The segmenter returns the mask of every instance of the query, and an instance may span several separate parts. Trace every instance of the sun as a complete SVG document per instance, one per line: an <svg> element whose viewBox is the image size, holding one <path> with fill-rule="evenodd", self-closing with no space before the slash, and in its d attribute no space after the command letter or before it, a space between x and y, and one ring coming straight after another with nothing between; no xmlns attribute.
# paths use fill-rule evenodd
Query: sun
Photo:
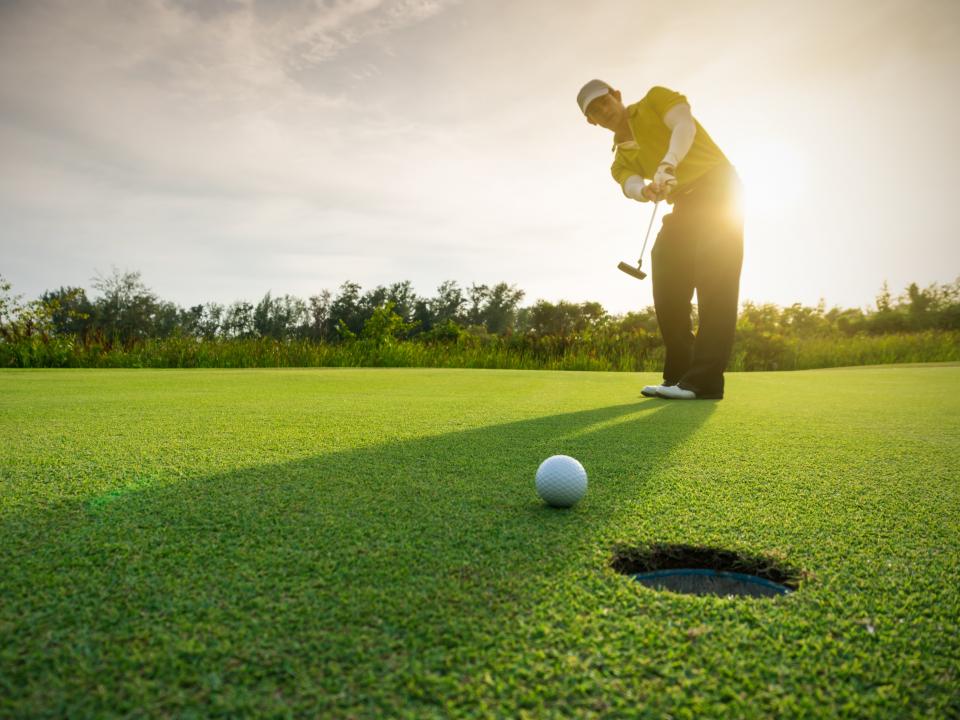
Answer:
<svg viewBox="0 0 960 720"><path fill-rule="evenodd" d="M797 206L809 187L807 164L804 156L797 147L785 141L770 137L750 138L749 143L735 149L731 157L744 184L744 201L746 214L754 218L778 216L789 208Z"/></svg>

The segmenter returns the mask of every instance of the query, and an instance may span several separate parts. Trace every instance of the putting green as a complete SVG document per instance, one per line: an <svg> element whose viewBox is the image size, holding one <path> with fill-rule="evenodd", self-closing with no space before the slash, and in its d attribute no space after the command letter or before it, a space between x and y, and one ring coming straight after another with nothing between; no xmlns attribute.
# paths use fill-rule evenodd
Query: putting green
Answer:
<svg viewBox="0 0 960 720"><path fill-rule="evenodd" d="M210 716L445 717L958 716L960 652L960 366L919 366L730 375L723 402L641 399L638 390L655 375L412 369L113 371L0 371L0 717ZM797 593L771 600L692 597L652 591L609 568L613 546L655 543L701 545L775 557L807 573ZM533 474L545 456L563 453L579 458L589 473L589 492L572 511L546 509L534 493Z"/></svg>

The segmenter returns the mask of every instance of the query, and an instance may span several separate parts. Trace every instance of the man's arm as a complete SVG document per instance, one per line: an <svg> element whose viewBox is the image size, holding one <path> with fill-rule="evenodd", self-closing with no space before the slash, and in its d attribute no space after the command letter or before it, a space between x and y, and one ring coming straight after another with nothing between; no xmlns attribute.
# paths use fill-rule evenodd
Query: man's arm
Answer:
<svg viewBox="0 0 960 720"><path fill-rule="evenodd" d="M689 105L684 102L671 107L663 116L664 122L671 131L671 136L668 149L657 169L650 187L651 192L656 195L656 199L663 199L671 192L676 185L676 168L687 154L692 146L696 133L696 124L692 116Z"/></svg>
<svg viewBox="0 0 960 720"><path fill-rule="evenodd" d="M671 137L668 150L660 164L668 164L675 167L680 164L691 148L696 134L696 124L691 113L690 105L683 103L671 107L665 114L662 120L671 131Z"/></svg>
<svg viewBox="0 0 960 720"><path fill-rule="evenodd" d="M649 187L641 176L634 174L632 170L628 168L616 158L611 167L611 173L614 179L620 186L624 195L628 198L643 202L655 199L649 191Z"/></svg>

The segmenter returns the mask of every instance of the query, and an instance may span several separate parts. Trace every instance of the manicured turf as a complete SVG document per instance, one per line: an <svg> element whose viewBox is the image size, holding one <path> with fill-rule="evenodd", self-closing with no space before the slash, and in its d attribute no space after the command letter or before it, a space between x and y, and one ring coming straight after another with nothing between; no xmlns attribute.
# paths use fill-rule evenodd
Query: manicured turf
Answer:
<svg viewBox="0 0 960 720"><path fill-rule="evenodd" d="M960 451L960 367L930 366L730 375L724 402L642 400L638 389L654 375L459 370L0 371L0 717L210 716L447 717L952 716L960 716ZM686 543L772 556L807 573L797 593L773 600L702 598L652 591L609 568L615 544ZM542 459L558 452L578 457L591 475L588 497L570 512L544 508L533 491L533 474Z"/></svg>

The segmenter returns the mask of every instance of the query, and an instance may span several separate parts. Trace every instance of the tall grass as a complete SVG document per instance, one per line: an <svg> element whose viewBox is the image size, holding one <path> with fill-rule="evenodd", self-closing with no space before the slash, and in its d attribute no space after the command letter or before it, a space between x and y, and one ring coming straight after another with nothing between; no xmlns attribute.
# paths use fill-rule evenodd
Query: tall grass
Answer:
<svg viewBox="0 0 960 720"><path fill-rule="evenodd" d="M881 335L829 336L781 339L772 350L754 342L737 342L729 366L731 370L790 370L902 363L948 362L960 360L960 331L925 331L914 333L901 333Z"/></svg>
<svg viewBox="0 0 960 720"><path fill-rule="evenodd" d="M267 338L202 340L186 337L146 340L125 347L97 342L81 343L71 338L55 337L45 340L35 337L12 342L0 342L0 367L153 368L336 367L340 366L530 369L601 371L658 371L663 365L663 349L655 335L639 333L589 340L549 337L473 337L466 335L448 342L393 341L361 339L332 344L303 340L280 341ZM729 366L731 370L787 370L875 364L960 361L960 331L929 331L920 333L796 338L749 336L738 338Z"/></svg>

